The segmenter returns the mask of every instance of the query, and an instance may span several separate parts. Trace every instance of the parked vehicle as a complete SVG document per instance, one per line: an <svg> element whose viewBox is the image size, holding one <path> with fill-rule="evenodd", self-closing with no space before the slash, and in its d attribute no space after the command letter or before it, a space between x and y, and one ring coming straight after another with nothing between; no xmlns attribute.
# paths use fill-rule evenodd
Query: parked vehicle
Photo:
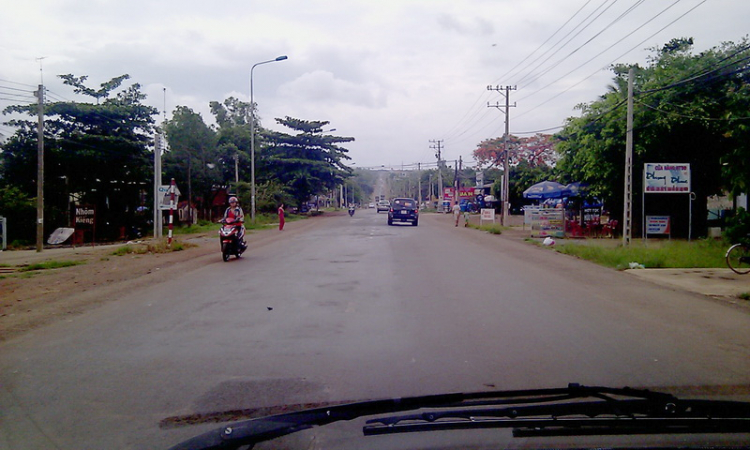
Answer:
<svg viewBox="0 0 750 450"><path fill-rule="evenodd" d="M388 225L393 225L394 222L410 222L414 226L418 226L418 217L419 215L418 204L416 200L408 198L398 198L393 201L388 214Z"/></svg>

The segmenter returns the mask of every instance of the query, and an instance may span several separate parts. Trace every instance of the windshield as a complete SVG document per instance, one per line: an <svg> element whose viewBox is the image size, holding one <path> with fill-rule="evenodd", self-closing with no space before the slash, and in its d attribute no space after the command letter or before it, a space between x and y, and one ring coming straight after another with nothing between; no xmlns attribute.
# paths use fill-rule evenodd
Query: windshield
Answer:
<svg viewBox="0 0 750 450"><path fill-rule="evenodd" d="M393 202L394 209L395 208L413 208L415 207L415 203L413 200L397 199Z"/></svg>
<svg viewBox="0 0 750 450"><path fill-rule="evenodd" d="M508 405L509 392L589 386L657 391L681 400L750 401L750 272L748 193L750 75L747 1L461 0L145 2L48 0L0 1L0 300L0 449L166 449L218 429L221 443L248 432L260 448L571 448L740 446L750 442L743 416L725 427L704 423L718 413L692 405L674 418L676 400L639 410L599 392L584 398L566 392L544 411L536 394ZM498 397L451 401L420 403L426 396L487 393Z"/></svg>

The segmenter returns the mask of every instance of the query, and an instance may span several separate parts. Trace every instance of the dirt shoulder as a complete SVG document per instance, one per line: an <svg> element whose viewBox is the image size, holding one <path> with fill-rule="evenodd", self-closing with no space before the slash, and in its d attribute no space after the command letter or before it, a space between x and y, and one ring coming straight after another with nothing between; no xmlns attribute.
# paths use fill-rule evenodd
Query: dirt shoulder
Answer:
<svg viewBox="0 0 750 450"><path fill-rule="evenodd" d="M49 261L77 261L83 264L58 269L5 273L0 281L0 340L7 340L39 327L85 311L91 308L114 299L137 286L142 287L162 281L178 266L180 271L189 271L201 265L204 257L217 253L217 243L203 235L180 236L179 241L194 244L189 248L177 252L115 255L115 251L126 244L70 249L46 250L40 254L28 255L23 263L16 265L21 255L0 255L0 263L12 268L21 267L25 264Z"/></svg>
<svg viewBox="0 0 750 450"><path fill-rule="evenodd" d="M169 279L172 274L190 272L211 263L221 261L218 240L213 232L193 235L180 235L175 240L186 245L187 249L166 253L124 254L119 256L114 253L126 244L86 247L49 249L39 253L31 252L0 252L0 341L8 340L35 329L84 312L107 302L115 300L132 291L153 285ZM288 222L283 233L273 228L253 231L248 238L249 251L314 226L321 221L327 220L326 215L301 221ZM63 268L24 272L13 270L26 265L47 261L79 261L83 264Z"/></svg>

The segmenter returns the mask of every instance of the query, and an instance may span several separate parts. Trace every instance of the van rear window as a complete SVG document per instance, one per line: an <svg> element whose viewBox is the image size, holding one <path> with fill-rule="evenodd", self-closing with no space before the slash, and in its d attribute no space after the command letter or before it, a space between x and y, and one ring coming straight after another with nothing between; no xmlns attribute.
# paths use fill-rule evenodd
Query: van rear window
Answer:
<svg viewBox="0 0 750 450"><path fill-rule="evenodd" d="M412 208L416 205L414 201L402 200L395 200L394 203L395 206L410 208Z"/></svg>

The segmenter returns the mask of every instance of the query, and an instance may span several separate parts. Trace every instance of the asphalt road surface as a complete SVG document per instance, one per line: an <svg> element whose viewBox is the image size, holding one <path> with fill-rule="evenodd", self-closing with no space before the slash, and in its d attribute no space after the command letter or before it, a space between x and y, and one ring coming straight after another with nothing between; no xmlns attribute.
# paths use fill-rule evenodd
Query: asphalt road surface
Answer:
<svg viewBox="0 0 750 450"><path fill-rule="evenodd" d="M164 448L220 424L204 422L211 414L230 411L259 414L276 405L367 399L460 391L560 387L569 383L697 390L739 395L750 394L750 317L745 310L708 298L654 285L623 274L520 242L453 225L449 215L422 215L418 228L407 225L387 226L385 214L359 209L354 216L323 217L301 231L286 230L266 244L254 246L244 258L223 263L219 254L205 266L147 289L138 289L91 312L0 344L0 449Z"/></svg>

